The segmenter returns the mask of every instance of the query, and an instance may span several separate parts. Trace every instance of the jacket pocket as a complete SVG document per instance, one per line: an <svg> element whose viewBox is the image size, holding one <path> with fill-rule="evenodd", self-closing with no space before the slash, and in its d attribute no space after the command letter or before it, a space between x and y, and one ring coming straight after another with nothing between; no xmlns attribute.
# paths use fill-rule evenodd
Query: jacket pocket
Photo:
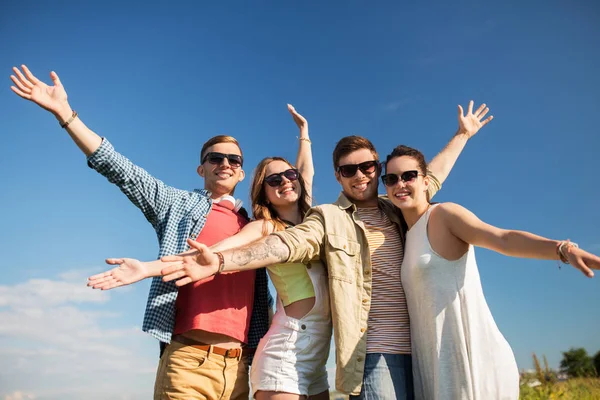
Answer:
<svg viewBox="0 0 600 400"><path fill-rule="evenodd" d="M342 236L331 234L327 234L327 239L329 247L327 256L328 266L329 278L343 281L355 284L357 267L360 261L360 251L361 247L359 243Z"/></svg>

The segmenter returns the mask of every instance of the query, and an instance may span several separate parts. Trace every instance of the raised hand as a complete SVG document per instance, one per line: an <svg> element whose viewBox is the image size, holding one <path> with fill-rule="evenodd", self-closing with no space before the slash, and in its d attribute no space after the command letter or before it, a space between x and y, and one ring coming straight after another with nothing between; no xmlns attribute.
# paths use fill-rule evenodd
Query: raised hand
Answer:
<svg viewBox="0 0 600 400"><path fill-rule="evenodd" d="M207 278L216 274L219 268L219 257L206 246L194 240L188 239L187 242L194 251L188 252L178 255L162 257L160 261L176 264L162 269L163 281L167 282L176 280L175 284L179 287L194 282Z"/></svg>
<svg viewBox="0 0 600 400"><path fill-rule="evenodd" d="M574 247L570 247L566 253L567 258L570 264L574 267L578 269L586 276L590 278L594 276L592 269L599 270L600 268L600 257L590 253L582 249Z"/></svg>
<svg viewBox="0 0 600 400"><path fill-rule="evenodd" d="M473 114L473 108L474 102L470 100L467 113L465 116L462 106L458 104L458 117L459 127L458 134L466 134L470 138L476 134L479 130L493 119L493 116L490 116L484 120L483 119L489 111L489 109L484 102Z"/></svg>
<svg viewBox="0 0 600 400"><path fill-rule="evenodd" d="M308 133L308 124L306 119L300 114L299 114L291 104L287 105L289 111L293 117L294 121L302 133Z"/></svg>
<svg viewBox="0 0 600 400"><path fill-rule="evenodd" d="M128 285L137 282L150 276L147 265L148 264L135 259L125 258L117 259L113 258L106 260L106 263L112 265L117 265L119 266L103 273L89 277L87 286L91 287L95 289L107 290L122 286Z"/></svg>
<svg viewBox="0 0 600 400"><path fill-rule="evenodd" d="M23 72L14 66L13 69L15 75L11 75L10 78L16 86L11 86L11 90L21 97L31 101L43 108L49 111L58 117L67 118L71 116L71 110L67 100L67 93L62 85L58 76L54 71L49 74L55 86L49 86L35 77L25 65L21 65Z"/></svg>

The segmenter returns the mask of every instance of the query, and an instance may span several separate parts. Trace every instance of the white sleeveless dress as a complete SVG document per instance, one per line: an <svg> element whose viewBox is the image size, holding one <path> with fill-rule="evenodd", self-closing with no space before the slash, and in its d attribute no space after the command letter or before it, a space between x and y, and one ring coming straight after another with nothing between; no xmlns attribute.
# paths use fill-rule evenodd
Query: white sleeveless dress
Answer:
<svg viewBox="0 0 600 400"><path fill-rule="evenodd" d="M428 241L427 228L433 205L407 233L404 258L401 270L401 276L406 296L410 318L412 342L413 370L416 400L429 400L474 400L519 399L519 373L513 353L508 343L498 329L485 300L472 245L459 260L449 261L436 254Z"/></svg>

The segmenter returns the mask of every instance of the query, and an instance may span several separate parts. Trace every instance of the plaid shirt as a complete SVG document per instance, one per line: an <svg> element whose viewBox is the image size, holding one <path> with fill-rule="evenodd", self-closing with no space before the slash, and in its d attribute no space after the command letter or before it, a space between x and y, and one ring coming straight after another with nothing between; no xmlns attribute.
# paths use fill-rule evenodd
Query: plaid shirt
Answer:
<svg viewBox="0 0 600 400"><path fill-rule="evenodd" d="M102 144L88 159L88 165L104 176L124 193L134 205L140 208L146 218L152 225L157 233L160 249L158 257L181 253L189 249L185 239L190 238L195 240L204 226L212 205L209 191L204 190L184 191L166 185L116 151L107 139L103 139ZM175 321L175 302L178 291L173 282L166 283L158 276L152 280L143 323L143 331L147 332L162 342L170 343ZM268 289L266 272L264 268L256 271L254 302L248 337L248 347L256 348L259 341L268 329L269 320L268 311L273 301Z"/></svg>

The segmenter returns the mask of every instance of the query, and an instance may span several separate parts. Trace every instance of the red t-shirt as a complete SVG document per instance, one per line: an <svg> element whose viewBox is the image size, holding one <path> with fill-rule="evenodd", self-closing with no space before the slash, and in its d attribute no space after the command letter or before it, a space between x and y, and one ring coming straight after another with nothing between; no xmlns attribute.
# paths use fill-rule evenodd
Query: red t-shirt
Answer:
<svg viewBox="0 0 600 400"><path fill-rule="evenodd" d="M174 335L197 329L226 335L246 343L250 322L254 297L255 270L217 275L179 288L178 296L176 302L176 313ZM204 227L198 236L196 240L206 245L210 246L238 233L247 222L245 218L234 211L229 203L223 202L222 205L214 203Z"/></svg>

